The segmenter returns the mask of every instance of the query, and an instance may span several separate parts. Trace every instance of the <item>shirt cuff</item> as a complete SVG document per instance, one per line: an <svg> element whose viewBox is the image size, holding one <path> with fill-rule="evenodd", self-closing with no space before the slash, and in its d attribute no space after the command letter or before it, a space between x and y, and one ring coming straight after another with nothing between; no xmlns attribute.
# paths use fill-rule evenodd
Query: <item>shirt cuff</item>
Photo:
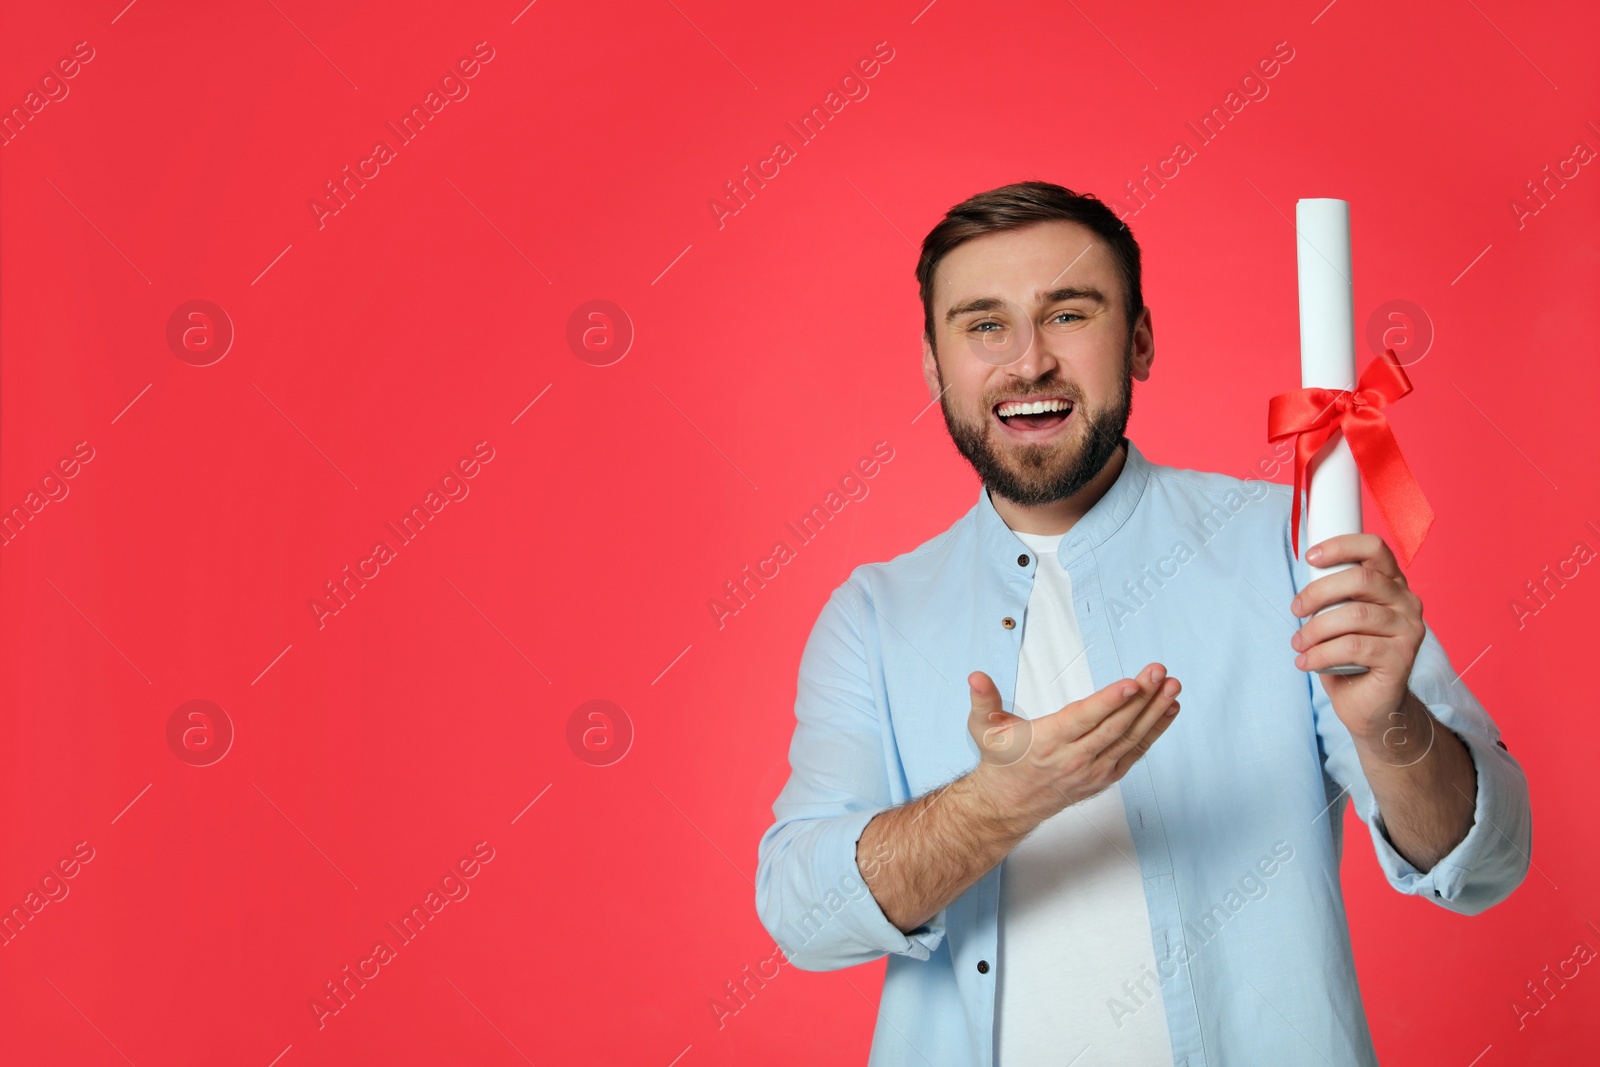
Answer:
<svg viewBox="0 0 1600 1067"><path fill-rule="evenodd" d="M801 836L789 842L789 848L810 852L811 863L768 865L771 876L790 884L774 887L780 906L769 931L790 963L804 970L831 970L868 962L891 952L926 961L945 937L945 910L911 932L905 934L887 919L861 874L856 857L857 844L868 823L889 805L859 810L802 825L789 824Z"/></svg>
<svg viewBox="0 0 1600 1067"><path fill-rule="evenodd" d="M1421 896L1449 910L1466 915L1474 915L1505 899L1521 882L1531 862L1531 825L1524 772L1501 744L1472 732L1453 732L1467 749L1475 768L1476 792L1472 826L1464 838L1424 874L1394 849L1371 790L1363 790L1369 809L1362 817L1369 825L1377 858L1391 885L1400 892ZM1441 722L1437 728L1450 729Z"/></svg>

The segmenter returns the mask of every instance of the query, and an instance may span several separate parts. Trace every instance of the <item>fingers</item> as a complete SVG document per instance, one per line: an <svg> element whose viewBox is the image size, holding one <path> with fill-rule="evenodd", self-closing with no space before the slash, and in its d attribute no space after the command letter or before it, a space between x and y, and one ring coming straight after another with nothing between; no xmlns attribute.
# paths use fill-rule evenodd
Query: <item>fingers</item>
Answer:
<svg viewBox="0 0 1600 1067"><path fill-rule="evenodd" d="M1064 740L1085 743L1091 752L1098 753L1125 733L1139 712L1166 681L1165 667L1158 663L1152 663L1133 680L1122 680L1068 707L1074 709Z"/></svg>
<svg viewBox="0 0 1600 1067"><path fill-rule="evenodd" d="M1032 744L1032 721L1004 711L1001 695L991 678L982 671L974 671L968 678L972 701L968 724L969 732L979 747L981 760L992 763L1009 764L1021 758Z"/></svg>
<svg viewBox="0 0 1600 1067"><path fill-rule="evenodd" d="M1146 732L1115 762L1115 777L1119 779L1126 774L1129 768L1145 754L1177 718L1178 702L1174 699L1167 708L1167 713L1158 716L1153 726Z"/></svg>
<svg viewBox="0 0 1600 1067"><path fill-rule="evenodd" d="M1119 763L1129 751L1137 750L1130 763L1137 759L1174 718L1179 708L1177 696L1182 687L1177 679L1168 679L1167 683L1147 703L1127 731L1120 737L1113 740L1101 753L1101 757Z"/></svg>
<svg viewBox="0 0 1600 1067"><path fill-rule="evenodd" d="M1151 723L1159 719L1174 701L1182 685L1176 678L1155 675L1148 684L1142 682L1140 691L1125 708L1108 718L1080 742L1091 757L1106 755L1114 761L1135 741L1147 731Z"/></svg>
<svg viewBox="0 0 1600 1067"><path fill-rule="evenodd" d="M1406 619L1394 608L1358 601L1351 601L1309 619L1292 637L1299 638L1289 643L1298 650L1305 650L1319 643L1345 634L1358 633L1393 637L1406 633L1409 627Z"/></svg>
<svg viewBox="0 0 1600 1067"><path fill-rule="evenodd" d="M1304 672L1314 672L1329 666L1347 664L1357 664L1371 669L1381 667L1386 659L1393 656L1393 640L1366 634L1346 634L1339 637L1319 643L1303 654L1305 661L1300 667Z"/></svg>
<svg viewBox="0 0 1600 1067"><path fill-rule="evenodd" d="M1319 567L1328 567L1344 562L1357 562L1380 571L1392 578L1400 579L1402 575L1398 563L1389 546L1381 537L1370 533L1357 533L1335 536L1308 547L1305 555L1306 561Z"/></svg>
<svg viewBox="0 0 1600 1067"><path fill-rule="evenodd" d="M1291 611L1297 615L1310 615L1325 606L1345 600L1352 600L1386 604L1395 603L1412 594L1394 578L1370 566L1354 566L1318 578L1307 584L1291 602Z"/></svg>

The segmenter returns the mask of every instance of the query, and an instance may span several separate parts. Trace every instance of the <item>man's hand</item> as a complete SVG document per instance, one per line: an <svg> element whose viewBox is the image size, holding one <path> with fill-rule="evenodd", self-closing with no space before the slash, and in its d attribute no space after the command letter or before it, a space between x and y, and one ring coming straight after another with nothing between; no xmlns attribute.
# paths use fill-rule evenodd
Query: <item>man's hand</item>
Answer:
<svg viewBox="0 0 1600 1067"><path fill-rule="evenodd" d="M973 773L1000 814L1035 824L1069 805L1095 795L1121 779L1174 720L1179 708L1176 697L1182 686L1176 678L1168 678L1162 665L1154 662L1136 680L1124 679L1055 712L1030 720L1003 711L1000 694L989 676L980 671L968 675L972 698L968 727L980 750L981 761Z"/></svg>
<svg viewBox="0 0 1600 1067"><path fill-rule="evenodd" d="M898 930L908 934L923 926L998 863L1044 819L1071 803L1098 793L1122 777L1172 721L1177 711L1178 680L1165 678L1161 664L1152 664L1137 682L1127 678L1049 715L1030 720L1006 713L992 678L979 671L968 675L973 699L968 725L983 757L972 771L909 802L877 813L866 825L857 841L856 864L884 915Z"/></svg>
<svg viewBox="0 0 1600 1067"><path fill-rule="evenodd" d="M1293 637L1290 644L1302 653L1295 661L1304 671L1346 662L1367 666L1367 674L1319 676L1336 714L1355 740L1357 754L1395 850L1420 871L1428 871L1467 836L1474 824L1477 795L1476 763L1462 740L1406 687L1425 634L1421 599L1411 592L1389 547L1376 535L1362 533L1333 537L1307 549L1306 560L1323 567L1350 560L1361 565L1310 581L1290 605L1296 616L1310 615L1325 605L1347 599L1353 601L1307 621Z"/></svg>
<svg viewBox="0 0 1600 1067"><path fill-rule="evenodd" d="M1295 664L1308 672L1336 664L1359 664L1368 668L1365 674L1319 676L1335 712L1357 742L1368 747L1395 748L1393 730L1409 733L1414 710L1406 687L1425 634L1422 601L1410 589L1388 545L1376 534L1360 533L1332 537L1307 549L1306 560L1322 568L1349 561L1359 565L1310 581L1290 603L1295 616L1310 616L1329 603L1351 601L1310 619L1292 636L1291 646L1300 652ZM1416 734L1399 741L1415 750L1427 746L1426 736Z"/></svg>

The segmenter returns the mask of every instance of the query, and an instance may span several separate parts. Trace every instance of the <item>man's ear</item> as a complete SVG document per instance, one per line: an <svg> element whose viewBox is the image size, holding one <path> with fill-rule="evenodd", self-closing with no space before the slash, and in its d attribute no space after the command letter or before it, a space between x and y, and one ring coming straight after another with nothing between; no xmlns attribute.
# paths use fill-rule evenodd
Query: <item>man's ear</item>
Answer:
<svg viewBox="0 0 1600 1067"><path fill-rule="evenodd" d="M1142 311L1133 331L1132 340L1132 376L1141 381L1148 380L1155 356L1155 350L1153 334L1153 319L1151 309L1147 306Z"/></svg>
<svg viewBox="0 0 1600 1067"><path fill-rule="evenodd" d="M943 388L939 381L937 358L930 344L928 336L924 333L922 337L923 361L923 374L929 390L930 400L938 400Z"/></svg>

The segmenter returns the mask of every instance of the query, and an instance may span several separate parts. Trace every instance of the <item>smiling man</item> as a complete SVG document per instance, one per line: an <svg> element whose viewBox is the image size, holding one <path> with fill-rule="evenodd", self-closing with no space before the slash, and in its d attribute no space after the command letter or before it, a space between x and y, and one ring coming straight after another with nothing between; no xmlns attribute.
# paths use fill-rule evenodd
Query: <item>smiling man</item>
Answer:
<svg viewBox="0 0 1600 1067"><path fill-rule="evenodd" d="M982 480L976 504L948 529L893 561L860 565L823 605L800 662L790 774L759 847L756 910L792 964L829 971L889 956L870 1064L993 1067L1298 1063L1377 1064L1359 994L1339 881L1344 802L1352 797L1390 885L1456 913L1471 916L1506 898L1527 873L1531 828L1526 778L1483 707L1458 678L1386 543L1371 533L1332 538L1306 550L1317 565L1356 564L1313 581L1290 545L1290 487L1151 463L1126 435L1134 380L1149 381L1155 357L1153 319L1142 298L1139 249L1127 227L1097 199L1038 181L989 190L954 207L925 238L916 271L924 310L923 374L955 444ZM1362 675L1314 674L1321 666L1363 664Z"/></svg>

